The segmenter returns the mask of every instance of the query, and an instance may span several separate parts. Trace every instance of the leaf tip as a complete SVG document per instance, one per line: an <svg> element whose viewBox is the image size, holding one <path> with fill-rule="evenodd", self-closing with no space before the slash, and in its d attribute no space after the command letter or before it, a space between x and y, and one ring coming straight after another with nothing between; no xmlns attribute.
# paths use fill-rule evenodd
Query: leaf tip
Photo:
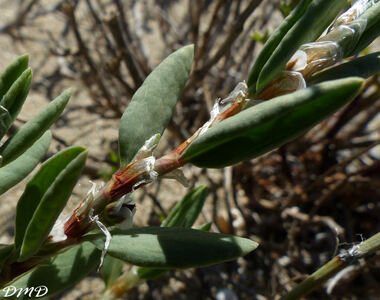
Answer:
<svg viewBox="0 0 380 300"><path fill-rule="evenodd" d="M72 88L69 88L67 89L63 92L62 93L58 98L59 98L64 101L64 106L66 106L68 102L69 101L72 94Z"/></svg>
<svg viewBox="0 0 380 300"><path fill-rule="evenodd" d="M27 53L24 54L19 57L20 62L22 62L26 65L30 64L29 63L29 54Z"/></svg>
<svg viewBox="0 0 380 300"><path fill-rule="evenodd" d="M50 141L52 138L52 134L50 130L47 130L44 134L43 136L49 137Z"/></svg>
<svg viewBox="0 0 380 300"><path fill-rule="evenodd" d="M177 50L177 51L181 51L183 54L187 55L188 59L189 57L192 62L194 58L194 44L190 44L188 45L187 45Z"/></svg>
<svg viewBox="0 0 380 300"><path fill-rule="evenodd" d="M70 97L72 94L72 88L70 87L71 88L67 88L62 94L68 97Z"/></svg>
<svg viewBox="0 0 380 300"><path fill-rule="evenodd" d="M27 83L31 83L32 78L33 74L31 67L28 67L24 72Z"/></svg>
<svg viewBox="0 0 380 300"><path fill-rule="evenodd" d="M259 245L258 243L250 239L238 237L237 239L237 243L242 252L242 256L246 255L255 250Z"/></svg>

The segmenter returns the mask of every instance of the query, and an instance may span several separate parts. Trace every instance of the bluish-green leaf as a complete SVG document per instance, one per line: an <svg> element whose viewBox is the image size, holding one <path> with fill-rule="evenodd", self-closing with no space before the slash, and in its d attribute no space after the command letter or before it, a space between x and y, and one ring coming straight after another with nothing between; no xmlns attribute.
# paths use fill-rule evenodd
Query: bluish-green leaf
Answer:
<svg viewBox="0 0 380 300"><path fill-rule="evenodd" d="M118 259L108 255L106 255L101 270L101 275L103 280L105 284L105 289L107 289L111 287L111 286L120 275L122 271L122 268L124 264L124 262Z"/></svg>
<svg viewBox="0 0 380 300"><path fill-rule="evenodd" d="M84 166L87 155L87 149L78 146L68 148L58 153L45 162L37 173L28 183L25 190L18 203L16 214L15 237L15 246L20 252L18 261L24 261L37 252L40 247L47 237L51 230L55 222L65 205L79 177Z"/></svg>
<svg viewBox="0 0 380 300"><path fill-rule="evenodd" d="M180 227L191 228L201 211L205 201L207 194L207 189L205 185L201 185L191 191L179 202L175 206L170 212L166 219L162 222L161 227Z"/></svg>
<svg viewBox="0 0 380 300"><path fill-rule="evenodd" d="M147 77L142 85L136 92L122 117L119 132L119 146L121 166L126 166L149 138L156 134L162 134L171 118L176 102L181 94L189 75L192 65L194 52L193 45L181 48L169 56Z"/></svg>
<svg viewBox="0 0 380 300"><path fill-rule="evenodd" d="M202 185L195 188L191 191L179 202L175 206L170 212L166 219L162 222L161 227L178 227L191 228L198 217L203 207L207 194L207 190L206 186ZM165 274L168 270L157 269L149 268L138 268L138 274L140 278L148 280L156 278L161 276Z"/></svg>
<svg viewBox="0 0 380 300"><path fill-rule="evenodd" d="M27 69L29 61L29 57L27 54L23 55L18 58L8 66L6 70L1 74L0 79L0 100L3 97L11 86L22 73Z"/></svg>
<svg viewBox="0 0 380 300"><path fill-rule="evenodd" d="M307 8L306 12L302 16L290 30L286 34L276 48L261 70L257 82L256 87L257 93L261 90L272 80L277 77L280 72L285 68L286 64L300 46L303 44L314 41L318 38L346 4L346 0L314 0Z"/></svg>
<svg viewBox="0 0 380 300"><path fill-rule="evenodd" d="M101 252L94 247L91 243L86 242L72 248L65 252L60 254L55 257L31 270L31 271L20 277L10 284L9 286L13 286L18 289L22 288L22 289L34 287L45 286L48 288L48 292L45 296L50 296L74 285L82 279L98 265L100 260ZM5 298L8 299L32 299L23 293L18 297L14 296ZM0 289L0 297L5 297L5 289ZM34 297L36 295L34 291L33 293Z"/></svg>
<svg viewBox="0 0 380 300"><path fill-rule="evenodd" d="M380 52L376 52L371 54L351 60L351 61L339 65L323 71L311 77L308 84L314 84L325 81L338 79L345 78L352 76L356 76L364 78L367 78L380 72Z"/></svg>
<svg viewBox="0 0 380 300"><path fill-rule="evenodd" d="M46 153L49 147L51 140L51 135L50 131L48 131L38 140L26 151L22 155L12 162L5 166L0 169L0 195L4 193L9 189L24 179L37 165L42 159Z"/></svg>
<svg viewBox="0 0 380 300"><path fill-rule="evenodd" d="M111 240L107 253L124 261L138 266L149 267L153 268L176 269L205 266L232 260L249 253L257 247L257 243L251 240L234 236L222 234L206 232L187 228L169 227L146 227L131 229L114 233ZM104 235L89 235L86 239L90 240L100 249L104 249Z"/></svg>
<svg viewBox="0 0 380 300"><path fill-rule="evenodd" d="M25 124L9 139L0 148L0 154L3 158L3 165L5 165L17 158L39 138L40 138L45 131L49 129L52 124L58 119L69 100L71 92L71 90L67 90L51 102L35 116Z"/></svg>
<svg viewBox="0 0 380 300"><path fill-rule="evenodd" d="M31 85L32 79L32 72L30 67L23 72L11 86L3 97L0 101L0 105L7 109L13 121L15 120L21 109L24 103L29 91Z"/></svg>
<svg viewBox="0 0 380 300"><path fill-rule="evenodd" d="M186 162L202 167L211 167L218 168L237 163L244 160L248 160L272 150L301 135L346 104L357 94L363 82L362 78L350 77L350 78L326 82L286 95L275 98L252 107L238 114L223 121L196 139L184 153L181 159Z"/></svg>
<svg viewBox="0 0 380 300"><path fill-rule="evenodd" d="M254 94L256 90L256 83L261 70L274 51L281 41L285 35L292 27L301 17L305 12L307 8L311 2L311 0L303 0L297 6L282 22L274 31L270 36L268 40L265 44L259 55L256 60L254 65L251 70L247 81L247 85L249 90L249 94Z"/></svg>

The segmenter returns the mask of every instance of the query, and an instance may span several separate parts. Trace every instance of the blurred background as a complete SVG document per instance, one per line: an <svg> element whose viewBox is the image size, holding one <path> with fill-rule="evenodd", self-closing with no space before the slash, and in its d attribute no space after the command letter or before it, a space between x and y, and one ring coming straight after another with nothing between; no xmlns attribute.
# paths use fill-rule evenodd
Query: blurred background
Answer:
<svg viewBox="0 0 380 300"><path fill-rule="evenodd" d="M89 179L99 184L109 179L118 166L117 153L119 120L134 93L154 67L168 55L184 45L195 43L195 60L192 73L172 119L156 151L156 157L169 151L186 139L208 120L210 111L216 99L226 97L240 81L247 79L249 70L266 39L298 1L252 0L76 0L0 0L0 71L21 54L29 53L34 76L32 90L15 125L11 128L13 132L64 89L72 87L73 93L68 107L53 128L54 142L48 155L73 144L89 147L89 156L83 176L65 212L69 214L90 188ZM380 230L380 115L380 77L376 76L369 79L362 94L342 110L300 138L262 157L223 169L201 169L185 165L184 172L191 185L205 184L210 190L199 224L213 222L212 230L244 236L259 242L259 248L249 255L232 262L195 270L173 271L161 278L141 285L129 293L127 299L276 299L334 256L338 249L347 249ZM374 255L346 269L341 279L327 285L311 294L307 299L380 299L380 259ZM174 180L162 180L137 191L135 195L137 206L134 225L158 225L170 209L188 190ZM1 197L0 208L0 243L10 243L13 238L13 227L16 203L22 192L26 180ZM94 272L72 289L50 299L93 299L102 292L104 286L98 274ZM364 53L380 51L379 38Z"/></svg>

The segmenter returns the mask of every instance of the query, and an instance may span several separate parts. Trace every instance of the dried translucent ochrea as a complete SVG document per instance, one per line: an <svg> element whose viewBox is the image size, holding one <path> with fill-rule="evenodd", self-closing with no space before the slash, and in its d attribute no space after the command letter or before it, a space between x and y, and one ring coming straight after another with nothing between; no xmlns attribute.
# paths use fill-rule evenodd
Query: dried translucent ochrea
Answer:
<svg viewBox="0 0 380 300"><path fill-rule="evenodd" d="M352 5L350 9L349 9L344 13L340 16L337 19L334 23L330 28L329 31L330 31L339 26L342 25L346 24L356 19L372 6L376 4L377 1L373 0L356 0Z"/></svg>
<svg viewBox="0 0 380 300"><path fill-rule="evenodd" d="M289 61L287 65L287 69L291 71L299 72L302 76L306 78L310 75L317 70L324 68L337 62L342 58L342 52L340 46L336 42L328 41L319 41L321 42L308 43L301 46L292 57Z"/></svg>
<svg viewBox="0 0 380 300"><path fill-rule="evenodd" d="M226 98L222 99L218 98L215 103L210 113L210 119L193 135L199 136L204 134L211 127L216 125L222 121L254 105L262 102L262 99L250 99L248 96L248 88L246 83L247 82L243 81L238 83L230 94Z"/></svg>
<svg viewBox="0 0 380 300"><path fill-rule="evenodd" d="M304 77L301 72L297 71L283 71L278 78L274 80L254 97L263 101L272 99L275 96L279 96L287 94L306 88L306 83Z"/></svg>
<svg viewBox="0 0 380 300"><path fill-rule="evenodd" d="M346 56L356 45L365 30L367 26L367 19L362 15L374 5L376 1L365 0L361 0L355 2L349 10L338 18L329 29L325 35L320 38L315 42L304 44L294 54L287 64L287 70L301 72L305 79L314 73L336 63Z"/></svg>
<svg viewBox="0 0 380 300"><path fill-rule="evenodd" d="M111 234L108 230L106 226L99 220L99 216L97 215L93 216L93 209L90 209L90 211L89 218L91 222L95 222L98 227L105 236L105 241L100 261L98 268L98 272L99 271L103 264L104 258L106 254L110 244L112 238Z"/></svg>

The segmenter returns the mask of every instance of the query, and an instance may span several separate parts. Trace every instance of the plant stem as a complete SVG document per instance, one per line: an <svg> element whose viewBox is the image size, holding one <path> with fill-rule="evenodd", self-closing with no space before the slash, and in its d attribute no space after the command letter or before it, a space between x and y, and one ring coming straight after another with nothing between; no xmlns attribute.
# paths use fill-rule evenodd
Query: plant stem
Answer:
<svg viewBox="0 0 380 300"><path fill-rule="evenodd" d="M122 298L127 292L138 285L145 280L141 279L138 275L136 269L136 267L132 267L132 269L126 272L115 281L109 289L105 291L106 292L102 295L102 299L107 300L114 300Z"/></svg>
<svg viewBox="0 0 380 300"><path fill-rule="evenodd" d="M280 300L295 300L305 296L321 285L330 278L334 276L338 272L350 264L356 261L360 258L372 253L380 249L380 232L379 232L367 240L362 242L358 245L356 245L349 249L347 253L341 254L335 257L315 272L309 276L303 281L294 288L287 294Z"/></svg>
<svg viewBox="0 0 380 300"><path fill-rule="evenodd" d="M156 160L152 169L147 167L149 158L139 159L135 160L123 169L116 172L108 183L95 195L90 195L76 208L71 216L64 226L64 232L67 237L72 238L79 238L91 228L92 222L90 216L100 215L106 206L111 203L117 201L121 197L152 181L151 174L153 171L156 176L162 176L170 172L183 166L186 162L181 159L182 155L189 146L203 131L236 114L243 110L246 98L246 94L242 97L238 95L230 106L195 132L191 137L164 156Z"/></svg>

